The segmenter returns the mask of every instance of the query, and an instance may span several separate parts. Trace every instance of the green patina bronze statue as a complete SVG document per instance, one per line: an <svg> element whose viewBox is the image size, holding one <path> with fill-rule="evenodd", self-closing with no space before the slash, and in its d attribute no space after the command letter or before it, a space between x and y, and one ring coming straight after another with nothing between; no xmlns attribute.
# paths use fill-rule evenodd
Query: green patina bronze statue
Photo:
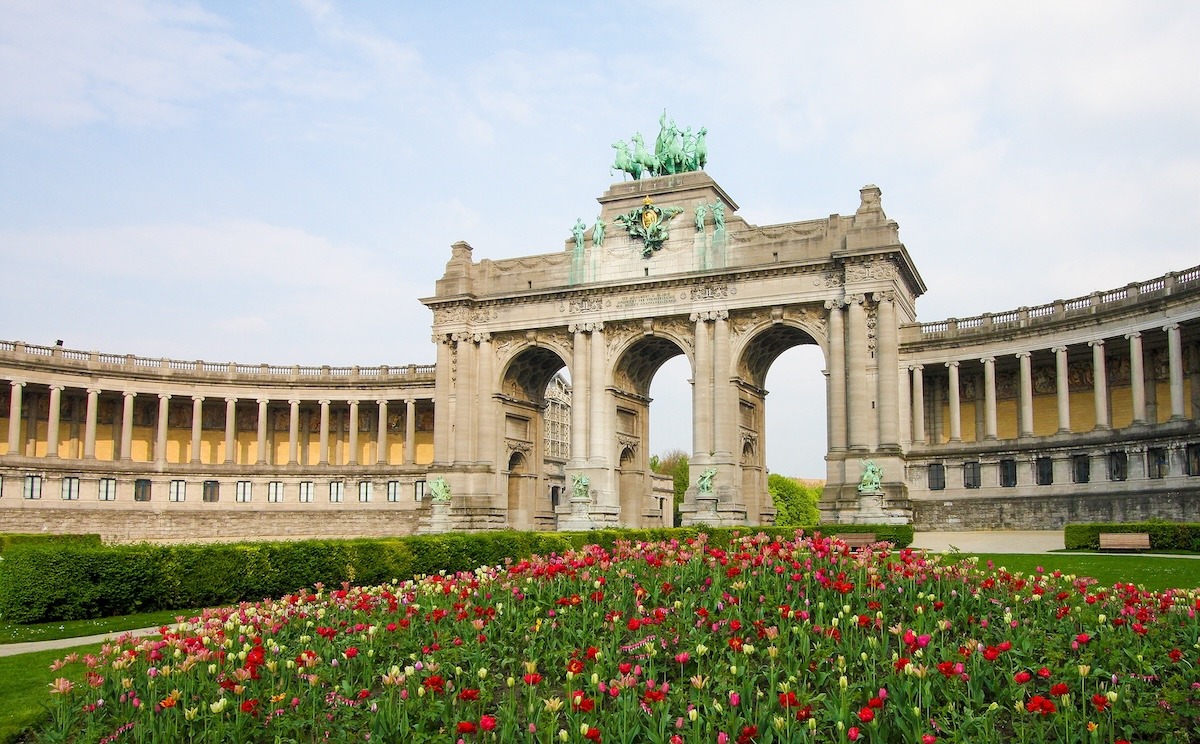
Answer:
<svg viewBox="0 0 1200 744"><path fill-rule="evenodd" d="M649 152L640 133L635 133L629 143L620 140L611 146L616 150L615 160L609 171L617 170L629 175L635 180L645 177L653 177L702 170L707 163L706 128L701 126L694 135L690 126L681 131L673 119L668 119L665 108L659 120L660 130L656 138L653 153Z"/></svg>
<svg viewBox="0 0 1200 744"><path fill-rule="evenodd" d="M437 477L429 483L429 487L432 502L442 504L451 502L450 486L443 477Z"/></svg>
<svg viewBox="0 0 1200 744"><path fill-rule="evenodd" d="M642 206L625 214L615 216L615 221L624 227L632 239L643 241L642 256L647 259L654 251L660 250L670 235L666 224L684 209L680 207L659 207L653 203L650 197L646 197Z"/></svg>
<svg viewBox="0 0 1200 744"><path fill-rule="evenodd" d="M710 467L703 472L698 479L697 484L697 488L698 494L711 495L713 491L713 481L718 469Z"/></svg>

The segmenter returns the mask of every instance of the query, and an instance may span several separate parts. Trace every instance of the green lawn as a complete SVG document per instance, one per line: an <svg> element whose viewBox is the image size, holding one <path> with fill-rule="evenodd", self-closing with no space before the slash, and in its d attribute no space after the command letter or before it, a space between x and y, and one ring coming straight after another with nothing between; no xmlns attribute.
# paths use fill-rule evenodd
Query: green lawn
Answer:
<svg viewBox="0 0 1200 744"><path fill-rule="evenodd" d="M1064 573L1095 578L1101 585L1110 586L1116 582L1140 584L1150 590L1162 590L1170 588L1200 588L1200 559L1170 558L1148 555L1122 555L1100 554L1093 555L1039 554L965 554L961 556L978 555L981 567L991 560L995 566L1030 574L1040 566L1047 571L1059 570Z"/></svg>
<svg viewBox="0 0 1200 744"><path fill-rule="evenodd" d="M0 623L0 644L54 640L159 626L176 622L176 617L182 615L190 617L198 614L200 610L171 610L95 619L52 622L26 625L6 623Z"/></svg>
<svg viewBox="0 0 1200 744"><path fill-rule="evenodd" d="M0 658L0 740L0 744L16 741L20 734L34 724L43 716L45 703L49 700L48 686L59 674L49 670L50 663L66 655L67 650L53 650ZM99 645L78 647L70 650L82 653L98 653Z"/></svg>

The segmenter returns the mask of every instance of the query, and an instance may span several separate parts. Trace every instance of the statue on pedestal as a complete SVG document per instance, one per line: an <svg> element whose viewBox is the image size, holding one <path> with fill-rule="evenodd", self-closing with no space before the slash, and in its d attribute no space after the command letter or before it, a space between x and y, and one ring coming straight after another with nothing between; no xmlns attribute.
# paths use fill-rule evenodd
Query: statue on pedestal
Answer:
<svg viewBox="0 0 1200 744"><path fill-rule="evenodd" d="M873 461L869 460L862 460L863 472L858 489L859 493L882 493L881 485L883 473L882 469Z"/></svg>
<svg viewBox="0 0 1200 744"><path fill-rule="evenodd" d="M710 467L703 472L698 479L697 484L697 489L698 495L710 496L713 491L713 481L718 469Z"/></svg>
<svg viewBox="0 0 1200 744"><path fill-rule="evenodd" d="M431 502L435 504L447 504L451 502L451 496L450 487L446 480L442 477L437 477L429 483L429 490L431 494Z"/></svg>

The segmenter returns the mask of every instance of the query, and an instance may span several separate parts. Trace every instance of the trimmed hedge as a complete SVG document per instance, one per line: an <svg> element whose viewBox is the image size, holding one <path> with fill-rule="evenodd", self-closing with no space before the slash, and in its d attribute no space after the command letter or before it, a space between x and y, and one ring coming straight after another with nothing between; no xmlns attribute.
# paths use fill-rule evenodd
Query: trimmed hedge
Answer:
<svg viewBox="0 0 1200 744"><path fill-rule="evenodd" d="M1176 550L1194 552L1200 552L1200 523L1173 523L1156 521L1135 523L1091 523L1066 525L1064 529L1064 543L1067 550L1099 550L1099 533L1149 533L1152 550Z"/></svg>
<svg viewBox="0 0 1200 744"><path fill-rule="evenodd" d="M8 534L0 534L0 556L11 547L18 545L60 543L75 543L95 545L101 545L101 540L99 534L29 534L12 533Z"/></svg>
<svg viewBox="0 0 1200 744"><path fill-rule="evenodd" d="M370 585L420 574L469 570L535 554L559 553L593 543L610 548L619 540L646 541L690 538L706 531L712 546L725 547L734 536L760 532L779 538L794 536L795 528L692 528L628 530L610 529L574 533L505 531L411 536L386 539L160 545L146 544L106 546L83 540L15 542L0 564L0 618L8 622L25 623L93 618L187 607L215 606L279 596L319 583L334 587L344 582ZM902 548L912 543L912 528L905 525L831 525L817 532L872 532Z"/></svg>

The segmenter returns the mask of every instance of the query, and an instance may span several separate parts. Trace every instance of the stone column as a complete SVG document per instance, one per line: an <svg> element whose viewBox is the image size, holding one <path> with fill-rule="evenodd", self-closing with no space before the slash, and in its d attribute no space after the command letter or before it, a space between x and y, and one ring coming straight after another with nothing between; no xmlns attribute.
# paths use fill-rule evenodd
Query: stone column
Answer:
<svg viewBox="0 0 1200 744"><path fill-rule="evenodd" d="M900 443L902 448L912 443L912 415L911 384L908 365L898 370L898 397L899 429Z"/></svg>
<svg viewBox="0 0 1200 744"><path fill-rule="evenodd" d="M405 400L405 423L406 427L405 436L404 465L415 465L416 434L416 401L412 397Z"/></svg>
<svg viewBox="0 0 1200 744"><path fill-rule="evenodd" d="M318 465L328 465L330 419L329 412L330 400L326 399L319 400L320 408L319 448Z"/></svg>
<svg viewBox="0 0 1200 744"><path fill-rule="evenodd" d="M713 353L714 363L714 440L715 462L734 464L734 438L737 433L735 413L736 400L731 400L730 348L728 316L728 311L723 310L715 312Z"/></svg>
<svg viewBox="0 0 1200 744"><path fill-rule="evenodd" d="M475 402L471 382L475 375L473 352L473 341L468 333L456 333L455 338L457 359L455 389L455 422L453 438L454 461L460 463L472 461L472 453L473 438L471 428L471 415Z"/></svg>
<svg viewBox="0 0 1200 744"><path fill-rule="evenodd" d="M10 382L10 401L8 443L8 456L19 456L23 454L21 443L21 424L22 392L26 382L15 380Z"/></svg>
<svg viewBox="0 0 1200 744"><path fill-rule="evenodd" d="M865 298L860 294L848 298L847 331L847 361L848 437L850 449L864 451L869 449L868 441L870 424L867 406L869 394L866 382L867 346Z"/></svg>
<svg viewBox="0 0 1200 744"><path fill-rule="evenodd" d="M61 410L61 396L64 386L52 384L49 388L49 406L47 436L47 458L58 458L59 433Z"/></svg>
<svg viewBox="0 0 1200 744"><path fill-rule="evenodd" d="M1019 427L1019 437L1032 437L1034 433L1031 358L1030 352L1021 352L1016 355L1019 361L1020 368L1019 383L1020 404Z"/></svg>
<svg viewBox="0 0 1200 744"><path fill-rule="evenodd" d="M959 362L953 361L944 364L948 369L949 380L948 384L950 427L950 442L961 442L961 418L960 395Z"/></svg>
<svg viewBox="0 0 1200 744"><path fill-rule="evenodd" d="M268 460L267 455L267 431L268 413L267 408L270 400L265 398L261 398L256 400L258 405L257 420L256 459L256 464L261 465L267 464Z"/></svg>
<svg viewBox="0 0 1200 744"><path fill-rule="evenodd" d="M604 370L606 346L602 323L596 322L592 327L590 346L591 361L589 373L590 391L589 395L590 411L590 447L589 458L592 464L603 464L609 460L609 443L605 433L606 414L605 397L605 377Z"/></svg>
<svg viewBox="0 0 1200 744"><path fill-rule="evenodd" d="M159 401L154 459L157 465L165 465L167 461L166 453L167 443L167 435L169 411L169 406L171 395L167 394L158 394Z"/></svg>
<svg viewBox="0 0 1200 744"><path fill-rule="evenodd" d="M845 355L845 325L843 305L841 301L834 300L824 303L829 313L829 345L828 370L828 428L829 448L831 452L845 451L847 444L847 429Z"/></svg>
<svg viewBox="0 0 1200 744"><path fill-rule="evenodd" d="M913 374L912 410L913 424L913 437L914 443L923 444L927 443L927 436L925 422L925 405L923 383L923 365L917 364L911 367Z"/></svg>
<svg viewBox="0 0 1200 744"><path fill-rule="evenodd" d="M981 359L984 365L984 392L985 408L984 412L985 422L985 440L997 440L996 383L995 376L995 357L989 356Z"/></svg>
<svg viewBox="0 0 1200 744"><path fill-rule="evenodd" d="M348 446L347 465L358 465L359 401L355 399L348 400L349 408Z"/></svg>
<svg viewBox="0 0 1200 744"><path fill-rule="evenodd" d="M899 429L898 378L899 372L898 329L896 318L894 298L892 292L882 292L875 295L877 301L878 397L879 443L883 449L898 449L900 440Z"/></svg>
<svg viewBox="0 0 1200 744"><path fill-rule="evenodd" d="M478 422L475 440L475 458L477 462L491 463L496 456L496 417L493 405L492 390L492 381L494 356L490 333L477 333L474 338L478 342L477 359L478 373L475 380L477 400L476 413ZM406 454L410 439L406 439Z"/></svg>
<svg viewBox="0 0 1200 744"><path fill-rule="evenodd" d="M96 388L87 388L87 397L85 423L84 447L83 458L91 461L95 459L95 453L98 407L98 396L101 391Z"/></svg>
<svg viewBox="0 0 1200 744"><path fill-rule="evenodd" d="M574 324L569 329L573 334L572 366L571 370L572 388L570 459L577 467L585 462L588 456L587 429L588 394L589 390L588 359L588 337L583 324Z"/></svg>
<svg viewBox="0 0 1200 744"><path fill-rule="evenodd" d="M123 394L122 428L121 435L120 458L123 461L131 461L133 415L134 399L138 393L126 391Z"/></svg>
<svg viewBox="0 0 1200 744"><path fill-rule="evenodd" d="M387 433L388 399L378 399L378 415L376 464L383 465L388 464L387 438Z"/></svg>
<svg viewBox="0 0 1200 744"><path fill-rule="evenodd" d="M697 464L708 462L713 448L710 436L711 431L712 369L711 349L712 345L709 333L707 313L694 313L689 317L695 323L695 340L693 384L693 452L692 463Z"/></svg>
<svg viewBox="0 0 1200 744"><path fill-rule="evenodd" d="M1171 414L1170 420L1175 421L1185 420L1182 351L1180 326L1177 322L1162 327L1167 334L1168 342L1169 370L1169 379Z"/></svg>
<svg viewBox="0 0 1200 744"><path fill-rule="evenodd" d="M450 435L453 421L451 415L450 401L451 383L451 357L450 340L448 334L440 334L433 337L437 352L434 404L435 419L434 450L434 462L439 463L449 463L453 458Z"/></svg>
<svg viewBox="0 0 1200 744"><path fill-rule="evenodd" d="M299 405L300 401L296 399L292 399L288 401L290 406L289 415L289 447L288 464L293 465L298 465L299 411Z"/></svg>
<svg viewBox="0 0 1200 744"><path fill-rule="evenodd" d="M1095 430L1106 430L1111 429L1109 415L1106 363L1104 352L1104 340L1095 340L1088 342L1092 349L1094 410L1096 422Z"/></svg>
<svg viewBox="0 0 1200 744"><path fill-rule="evenodd" d="M1058 421L1058 433L1069 433L1071 428L1070 419L1067 347L1057 346L1052 349L1056 356L1056 390Z"/></svg>
<svg viewBox="0 0 1200 744"><path fill-rule="evenodd" d="M1141 332L1133 332L1125 336L1130 342L1130 370L1132 405L1133 409L1132 418L1132 425L1147 424L1147 417L1143 351L1142 350Z"/></svg>
<svg viewBox="0 0 1200 744"><path fill-rule="evenodd" d="M236 404L238 400L236 397L225 397L226 404L225 427L225 449L224 464L232 464L236 462L235 440L236 436Z"/></svg>
<svg viewBox="0 0 1200 744"><path fill-rule="evenodd" d="M203 403L205 399L203 396L192 396L193 406L192 410L191 431L191 442L190 463L201 463L201 447L203 412Z"/></svg>

